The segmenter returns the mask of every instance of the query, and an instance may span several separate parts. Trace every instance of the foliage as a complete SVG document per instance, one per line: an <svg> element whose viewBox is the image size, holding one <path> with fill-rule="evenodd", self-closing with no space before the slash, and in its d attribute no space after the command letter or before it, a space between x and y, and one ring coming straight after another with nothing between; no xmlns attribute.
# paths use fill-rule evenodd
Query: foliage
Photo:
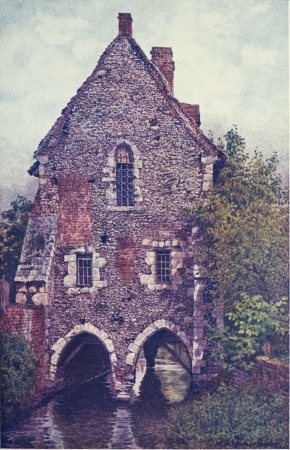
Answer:
<svg viewBox="0 0 290 450"><path fill-rule="evenodd" d="M288 399L274 393L265 393L259 388L250 385L241 392L221 385L219 390L212 394L207 393L199 400L191 400L184 404L175 408L169 413L167 434L170 440L170 448L260 448L288 448Z"/></svg>
<svg viewBox="0 0 290 450"><path fill-rule="evenodd" d="M257 354L266 353L265 348L265 343L270 343L276 335L281 335L287 337L288 324L287 317L287 298L282 298L282 300L274 303L269 303L260 296L255 296L251 297L244 293L241 293L241 301L235 303L230 312L225 313L225 323L223 328L213 329L211 339L220 343L216 348L214 354L224 362L224 367L230 371L234 370L238 367L239 369L246 370L250 369Z"/></svg>
<svg viewBox="0 0 290 450"><path fill-rule="evenodd" d="M26 342L21 338L17 336L13 336L7 333L3 333L1 336L1 351L0 380L1 392L0 396L1 400L2 420L5 422L9 420L18 412L19 408L24 406L28 396L34 386L35 380L35 371L37 363L37 359L35 356L29 349Z"/></svg>
<svg viewBox="0 0 290 450"><path fill-rule="evenodd" d="M2 212L2 220L0 224L0 275L5 277L11 286L13 283L21 253L21 250L27 226L29 215L31 209L32 203L19 194L16 199L11 202L9 210Z"/></svg>
<svg viewBox="0 0 290 450"><path fill-rule="evenodd" d="M225 136L225 144L219 143L227 158L223 166L216 177L214 185L207 201L196 205L188 212L192 219L201 228L204 238L200 244L197 257L201 266L205 267L210 281L210 297L225 306L226 327L223 332L218 330L215 336L224 346L224 360L230 366L241 361L245 357L246 359L262 352L261 348L271 336L272 344L280 342L279 352L287 353L287 341L284 337L287 312L286 301L281 299L288 296L288 218L287 197L277 170L278 161L276 154L265 160L257 150L251 158L247 152L245 141L238 133L237 127L233 127ZM281 321L278 327L276 320Z"/></svg>
<svg viewBox="0 0 290 450"><path fill-rule="evenodd" d="M207 240L203 255L211 276L218 285L219 291L226 302L230 303L236 300L236 293L246 292L250 295L261 295L268 301L278 300L288 292L288 273L287 269L288 257L288 213L286 199L286 193L282 189L280 176L277 171L278 160L276 154L264 161L261 153L255 151L252 159L245 151L245 140L239 136L236 126L225 135L226 145L224 150L227 159L215 182L213 190L207 202L199 204L193 211L197 216L201 218L200 223L206 233Z"/></svg>

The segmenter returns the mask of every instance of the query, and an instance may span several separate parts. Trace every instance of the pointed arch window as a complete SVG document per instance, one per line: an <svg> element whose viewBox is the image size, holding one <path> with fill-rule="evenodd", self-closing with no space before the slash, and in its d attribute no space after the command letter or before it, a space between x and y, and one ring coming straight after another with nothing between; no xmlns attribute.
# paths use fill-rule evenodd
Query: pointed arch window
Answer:
<svg viewBox="0 0 290 450"><path fill-rule="evenodd" d="M133 195L134 189L133 182L134 162L133 153L129 146L123 145L117 148L115 157L116 163L116 190L117 206L134 206L134 199Z"/></svg>

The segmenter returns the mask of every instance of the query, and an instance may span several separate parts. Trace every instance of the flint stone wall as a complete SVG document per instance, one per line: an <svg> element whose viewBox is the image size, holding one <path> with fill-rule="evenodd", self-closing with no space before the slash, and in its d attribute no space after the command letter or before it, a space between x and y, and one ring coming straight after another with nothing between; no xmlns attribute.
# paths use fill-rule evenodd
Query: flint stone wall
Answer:
<svg viewBox="0 0 290 450"><path fill-rule="evenodd" d="M151 65L135 42L120 35L106 50L95 70L68 105L52 129L41 143L36 155L39 162L39 188L31 215L31 221L39 221L39 232L45 228L43 224L57 221L57 229L46 292L47 318L46 324L47 342L46 350L50 358L53 353L53 345L66 335L80 323L87 323L107 333L113 343L119 363L125 365L129 347L144 329L159 319L173 322L194 346L194 375L206 382L213 377L212 362L203 330L209 321L214 321L210 305L202 306L202 297L195 294L196 284L193 273L195 244L192 228L183 217L182 209L195 203L196 199L204 199L212 185L212 174L215 158L202 143L205 139L200 132L198 140L189 129L188 121L178 113L178 102L173 99L164 82L158 80L154 70L147 70ZM115 170L112 151L123 142L133 148L135 161L134 197L136 207L114 207ZM97 268L96 290L73 289L74 275L69 255L73 255L81 245L84 251L90 250L106 263ZM158 285L154 280L154 252L157 248L170 249L173 255L172 284ZM26 298L21 285L18 300L25 304ZM32 227L28 228L27 242L33 242ZM39 289L32 278L27 289ZM29 254L29 243L22 253ZM106 242L101 239L105 232Z"/></svg>

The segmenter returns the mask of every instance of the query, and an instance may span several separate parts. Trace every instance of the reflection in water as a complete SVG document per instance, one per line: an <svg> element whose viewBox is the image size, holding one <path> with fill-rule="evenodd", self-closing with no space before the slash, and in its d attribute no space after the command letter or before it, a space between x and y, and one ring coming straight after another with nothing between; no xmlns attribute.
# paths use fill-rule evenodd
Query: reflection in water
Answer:
<svg viewBox="0 0 290 450"><path fill-rule="evenodd" d="M111 398L108 383L101 382L84 385L74 391L70 390L59 394L45 406L37 410L26 420L18 425L16 429L4 433L2 446L8 448L49 448L53 449L62 448L166 448L165 432L167 411L171 403L182 400L186 394L189 386L189 377L184 369L172 361L159 360L158 354L155 369L147 369L141 361L137 368L135 391L137 399L133 405L115 403Z"/></svg>
<svg viewBox="0 0 290 450"><path fill-rule="evenodd" d="M61 448L106 448L111 438L114 421L114 413L116 406L111 399L108 387L103 383L96 383L81 386L76 390L66 391L58 395L46 405L33 413L30 418L18 425L17 429L4 433L3 440L4 446L11 448L50 448L54 449Z"/></svg>
<svg viewBox="0 0 290 450"><path fill-rule="evenodd" d="M136 366L135 382L132 389L132 399L133 401L137 398L139 397L142 383L146 372L147 367L146 360L143 355L140 358L139 356Z"/></svg>
<svg viewBox="0 0 290 450"><path fill-rule="evenodd" d="M180 402L184 400L188 394L189 389L190 385L190 376L187 372L174 362L166 362L166 364L162 361L158 362L157 359L155 367L156 374L161 382L161 389L163 394L170 404Z"/></svg>
<svg viewBox="0 0 290 450"><path fill-rule="evenodd" d="M170 386L166 386L166 379L161 379L164 369L164 365L160 367L157 363L155 368L148 368L145 375L141 387L139 397L132 407L133 410L134 430L135 437L141 448L159 448L157 449L167 448L165 429L167 413L170 405L173 401L173 394L174 390L178 390L181 385L186 384L186 387L182 386L182 390L187 393L189 385L182 380L183 370L175 370L170 374Z"/></svg>
<svg viewBox="0 0 290 450"><path fill-rule="evenodd" d="M128 448L135 449L139 448L136 443L133 433L132 428L132 416L131 412L129 408L125 406L121 406L117 408L114 414L114 418L113 435L110 443L108 448L114 448L118 449L123 448Z"/></svg>
<svg viewBox="0 0 290 450"><path fill-rule="evenodd" d="M114 419L113 414L116 408L110 396L108 386L101 383L94 383L83 386L73 393L71 392L65 392L60 396L54 406L54 419L65 438L65 444L64 448L106 448L111 436Z"/></svg>

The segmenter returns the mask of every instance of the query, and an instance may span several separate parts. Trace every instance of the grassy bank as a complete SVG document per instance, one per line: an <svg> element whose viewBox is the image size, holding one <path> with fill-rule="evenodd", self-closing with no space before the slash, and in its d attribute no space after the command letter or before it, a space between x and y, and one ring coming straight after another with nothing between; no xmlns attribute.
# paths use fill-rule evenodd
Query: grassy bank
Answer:
<svg viewBox="0 0 290 450"><path fill-rule="evenodd" d="M168 419L167 435L172 448L189 448L193 449L212 448L230 448L234 449L245 448L270 448L277 449L288 448L289 435L288 428L289 419L288 410L288 399L277 394L262 391L258 386L248 385L241 392L230 387L222 386L213 394L206 393L198 400L189 400L184 404L175 408L170 411Z"/></svg>

